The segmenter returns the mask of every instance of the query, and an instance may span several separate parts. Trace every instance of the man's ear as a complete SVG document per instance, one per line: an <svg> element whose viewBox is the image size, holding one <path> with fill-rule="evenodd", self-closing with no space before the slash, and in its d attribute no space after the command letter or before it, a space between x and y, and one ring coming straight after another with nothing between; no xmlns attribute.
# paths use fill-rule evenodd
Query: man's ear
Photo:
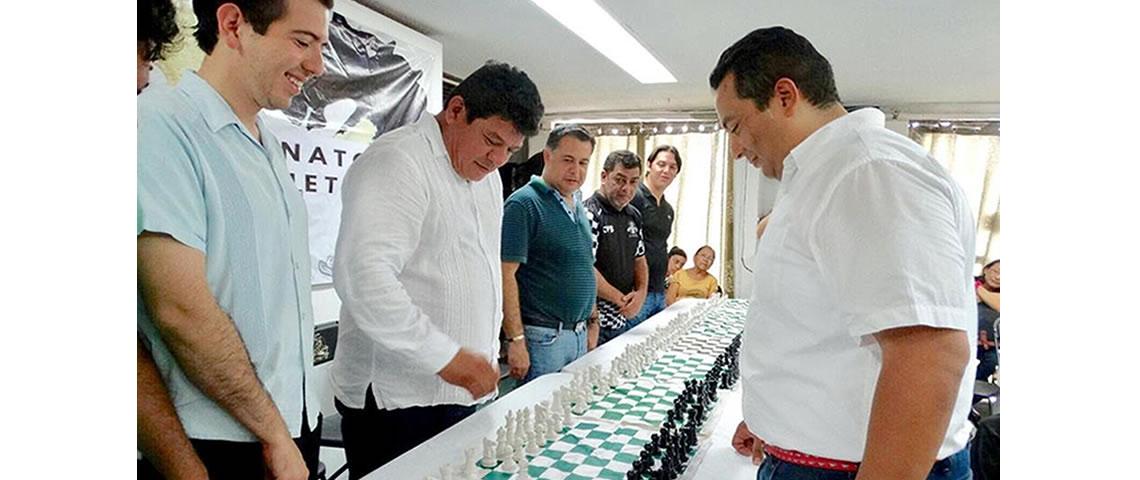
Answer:
<svg viewBox="0 0 1140 480"><path fill-rule="evenodd" d="M784 77L777 80L774 86L774 92L773 99L774 107L778 109L779 114L786 117L793 117L800 101L798 86L791 79Z"/></svg>
<svg viewBox="0 0 1140 480"><path fill-rule="evenodd" d="M466 123L467 113L464 99L460 95L455 95L450 98L444 109L444 118L447 124Z"/></svg>
<svg viewBox="0 0 1140 480"><path fill-rule="evenodd" d="M232 3L225 3L218 8L216 12L216 20L218 27L218 41L224 43L228 48L240 51L241 47L240 38L242 34L240 30L243 25L246 24L243 13L238 6Z"/></svg>

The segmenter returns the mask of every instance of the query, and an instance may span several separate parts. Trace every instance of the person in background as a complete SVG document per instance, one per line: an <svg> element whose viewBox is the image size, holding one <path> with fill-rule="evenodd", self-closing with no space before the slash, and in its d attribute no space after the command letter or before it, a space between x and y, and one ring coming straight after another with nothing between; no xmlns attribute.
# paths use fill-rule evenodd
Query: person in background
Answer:
<svg viewBox="0 0 1140 480"><path fill-rule="evenodd" d="M670 282L670 278L673 274L682 269L687 261L687 253L679 247L675 246L670 248L666 273L666 283Z"/></svg>
<svg viewBox="0 0 1140 480"><path fill-rule="evenodd" d="M330 372L336 408L341 414L345 453L351 479L358 479L475 412L477 404L493 399L500 378L496 356L503 312L501 249L503 204L501 179L493 173L536 132L544 110L539 92L525 72L505 63L489 62L470 74L451 92L442 111L379 136L347 170L342 191L343 209L334 262L334 287L342 302L336 362Z"/></svg>
<svg viewBox="0 0 1140 480"><path fill-rule="evenodd" d="M137 463L137 478L198 479L208 478L206 468L197 455L184 429L150 351L144 345L140 330L136 343L136 374L137 440L138 448L146 459ZM176 9L170 0L137 0L137 93L141 93L148 85L153 63L163 59L178 33L178 26L175 21Z"/></svg>
<svg viewBox="0 0 1140 480"><path fill-rule="evenodd" d="M985 265L980 276L976 277L974 282L978 313L978 334L977 357L979 363L975 379L986 381L994 374L999 364L998 339L995 325L1000 316L1000 260L995 260Z"/></svg>
<svg viewBox="0 0 1140 480"><path fill-rule="evenodd" d="M782 26L751 31L723 52L709 77L719 121L727 133L733 157L744 157L767 177L781 181L780 194L757 249L757 268L740 351L743 416L731 443L737 451L760 463L757 480L820 479L962 480L970 477L968 445L972 429L969 419L974 382L969 357L976 340L976 306L969 287L975 258L974 217L963 192L944 167L918 144L885 128L885 114L871 107L848 113L840 100L830 62L804 37Z"/></svg>
<svg viewBox="0 0 1140 480"><path fill-rule="evenodd" d="M706 245L699 248L694 255L694 266L688 269L679 270L672 275L669 288L666 297L666 304L671 305L681 298L691 298L706 299L717 293L718 285L717 279L709 271L715 259L715 252L711 246Z"/></svg>
<svg viewBox="0 0 1140 480"><path fill-rule="evenodd" d="M681 156L677 149L670 145L660 145L655 148L647 159L645 177L638 189L631 203L641 214L643 229L643 238L649 272L647 296L645 303L638 315L631 320L627 328L631 328L665 308L665 282L668 259L668 238L672 231L674 216L673 207L664 199L664 193L680 172L682 161Z"/></svg>
<svg viewBox="0 0 1140 480"><path fill-rule="evenodd" d="M642 235L641 213L630 204L640 180L642 169L641 159L633 151L617 150L607 155L601 175L602 185L585 203L594 239L595 265L595 276L597 284L597 306L600 324L599 345L604 343L629 329L628 320L633 318L640 312L647 294L648 269Z"/></svg>
<svg viewBox="0 0 1140 480"><path fill-rule="evenodd" d="M138 327L173 400L188 437L211 478L273 478L297 480L316 477L321 425L314 389L305 384L313 377L313 320L306 206L290 179L279 141L258 117L262 110L286 108L305 82L324 73L322 47L328 40L328 22L332 0L193 1L198 24L194 35L206 56L197 72L186 72L175 87L146 91L138 99L137 264L139 298Z"/></svg>
<svg viewBox="0 0 1140 480"><path fill-rule="evenodd" d="M558 126L549 135L543 152L544 166L541 177L536 176L509 197L504 206L502 234L503 303L503 328L508 338L508 362L511 376L525 383L541 375L555 372L583 355L596 343L598 332L596 317L590 320L595 305L596 285L590 226L579 189L584 180L595 143L593 136L581 126L572 124Z"/></svg>

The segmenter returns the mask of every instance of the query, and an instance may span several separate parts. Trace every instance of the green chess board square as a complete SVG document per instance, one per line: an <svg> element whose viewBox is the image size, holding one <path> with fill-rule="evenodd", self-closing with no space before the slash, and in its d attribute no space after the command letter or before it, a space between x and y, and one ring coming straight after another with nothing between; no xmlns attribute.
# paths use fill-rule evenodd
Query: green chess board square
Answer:
<svg viewBox="0 0 1140 480"><path fill-rule="evenodd" d="M543 449L539 454L539 456L549 458L555 460L560 460L564 456L565 452L554 450L547 449Z"/></svg>
<svg viewBox="0 0 1140 480"><path fill-rule="evenodd" d="M607 469L603 469L600 473L598 478L610 480L624 480L626 477L626 475L620 472L615 471Z"/></svg>
<svg viewBox="0 0 1140 480"><path fill-rule="evenodd" d="M593 480L589 477L588 477L572 473L566 477L566 480Z"/></svg>
<svg viewBox="0 0 1140 480"><path fill-rule="evenodd" d="M624 452L619 452L614 456L613 461L618 462L624 463L631 464L639 458L636 455Z"/></svg>
<svg viewBox="0 0 1140 480"><path fill-rule="evenodd" d="M598 467L603 467L610 463L609 461L591 456L585 459L583 463L587 465ZM618 448L620 449L620 445ZM604 449L604 443L603 446Z"/></svg>
<svg viewBox="0 0 1140 480"><path fill-rule="evenodd" d="M620 443L605 441L597 448L620 452L624 445ZM596 466L603 466L601 465L596 465L588 462L594 457L587 458L587 463Z"/></svg>
<svg viewBox="0 0 1140 480"><path fill-rule="evenodd" d="M594 449L586 445L578 445L569 451L573 453L578 453L586 455L590 455Z"/></svg>
<svg viewBox="0 0 1140 480"><path fill-rule="evenodd" d="M587 438L596 439L603 439L608 438L611 434L605 432L595 431L591 431L587 436Z"/></svg>
<svg viewBox="0 0 1140 480"><path fill-rule="evenodd" d="M550 466L552 468L568 473L572 472L577 465L570 463L563 460L559 460Z"/></svg>

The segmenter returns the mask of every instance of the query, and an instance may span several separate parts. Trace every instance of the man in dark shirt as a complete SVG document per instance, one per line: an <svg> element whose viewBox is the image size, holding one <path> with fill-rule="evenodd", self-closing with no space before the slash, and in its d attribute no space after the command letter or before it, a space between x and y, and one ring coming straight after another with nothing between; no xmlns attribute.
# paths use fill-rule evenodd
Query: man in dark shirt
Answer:
<svg viewBox="0 0 1140 480"><path fill-rule="evenodd" d="M638 185L642 170L641 159L634 153L627 150L619 150L610 153L604 162L600 189L585 202L594 238L595 274L597 285L597 305L600 323L599 345L617 336L629 328L627 320L636 317L641 310L647 294L648 270L642 238L642 221L640 212L630 204Z"/></svg>
<svg viewBox="0 0 1140 480"><path fill-rule="evenodd" d="M668 263L668 239L671 233L674 216L673 207L664 199L664 193L680 171L682 159L676 148L670 145L662 145L655 148L648 158L645 181L641 183L631 203L641 213L643 224L643 234L649 275L646 301L639 314L629 322L630 329L665 308L665 280Z"/></svg>

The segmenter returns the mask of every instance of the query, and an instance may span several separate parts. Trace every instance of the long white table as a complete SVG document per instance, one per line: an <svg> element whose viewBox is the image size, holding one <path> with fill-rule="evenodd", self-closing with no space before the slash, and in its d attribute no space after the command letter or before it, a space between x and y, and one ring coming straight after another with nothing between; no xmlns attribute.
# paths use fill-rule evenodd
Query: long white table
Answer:
<svg viewBox="0 0 1140 480"><path fill-rule="evenodd" d="M430 475L439 478L441 466L450 465L453 470L463 465L466 449L474 447L477 459L482 453L482 439L494 437L496 430L505 423L505 416L509 411L522 409L551 398L554 391L571 381L575 372L582 372L594 365L606 366L628 346L643 340L678 314L698 304L700 300L684 299L565 367L562 372L542 376L513 390L467 418L366 476L365 480L395 479L418 480ZM736 454L731 445L731 437L742 417L739 383L733 390L724 391L701 432L697 453L692 458L692 462L681 479L704 479L749 480L755 478L756 468L747 457Z"/></svg>

